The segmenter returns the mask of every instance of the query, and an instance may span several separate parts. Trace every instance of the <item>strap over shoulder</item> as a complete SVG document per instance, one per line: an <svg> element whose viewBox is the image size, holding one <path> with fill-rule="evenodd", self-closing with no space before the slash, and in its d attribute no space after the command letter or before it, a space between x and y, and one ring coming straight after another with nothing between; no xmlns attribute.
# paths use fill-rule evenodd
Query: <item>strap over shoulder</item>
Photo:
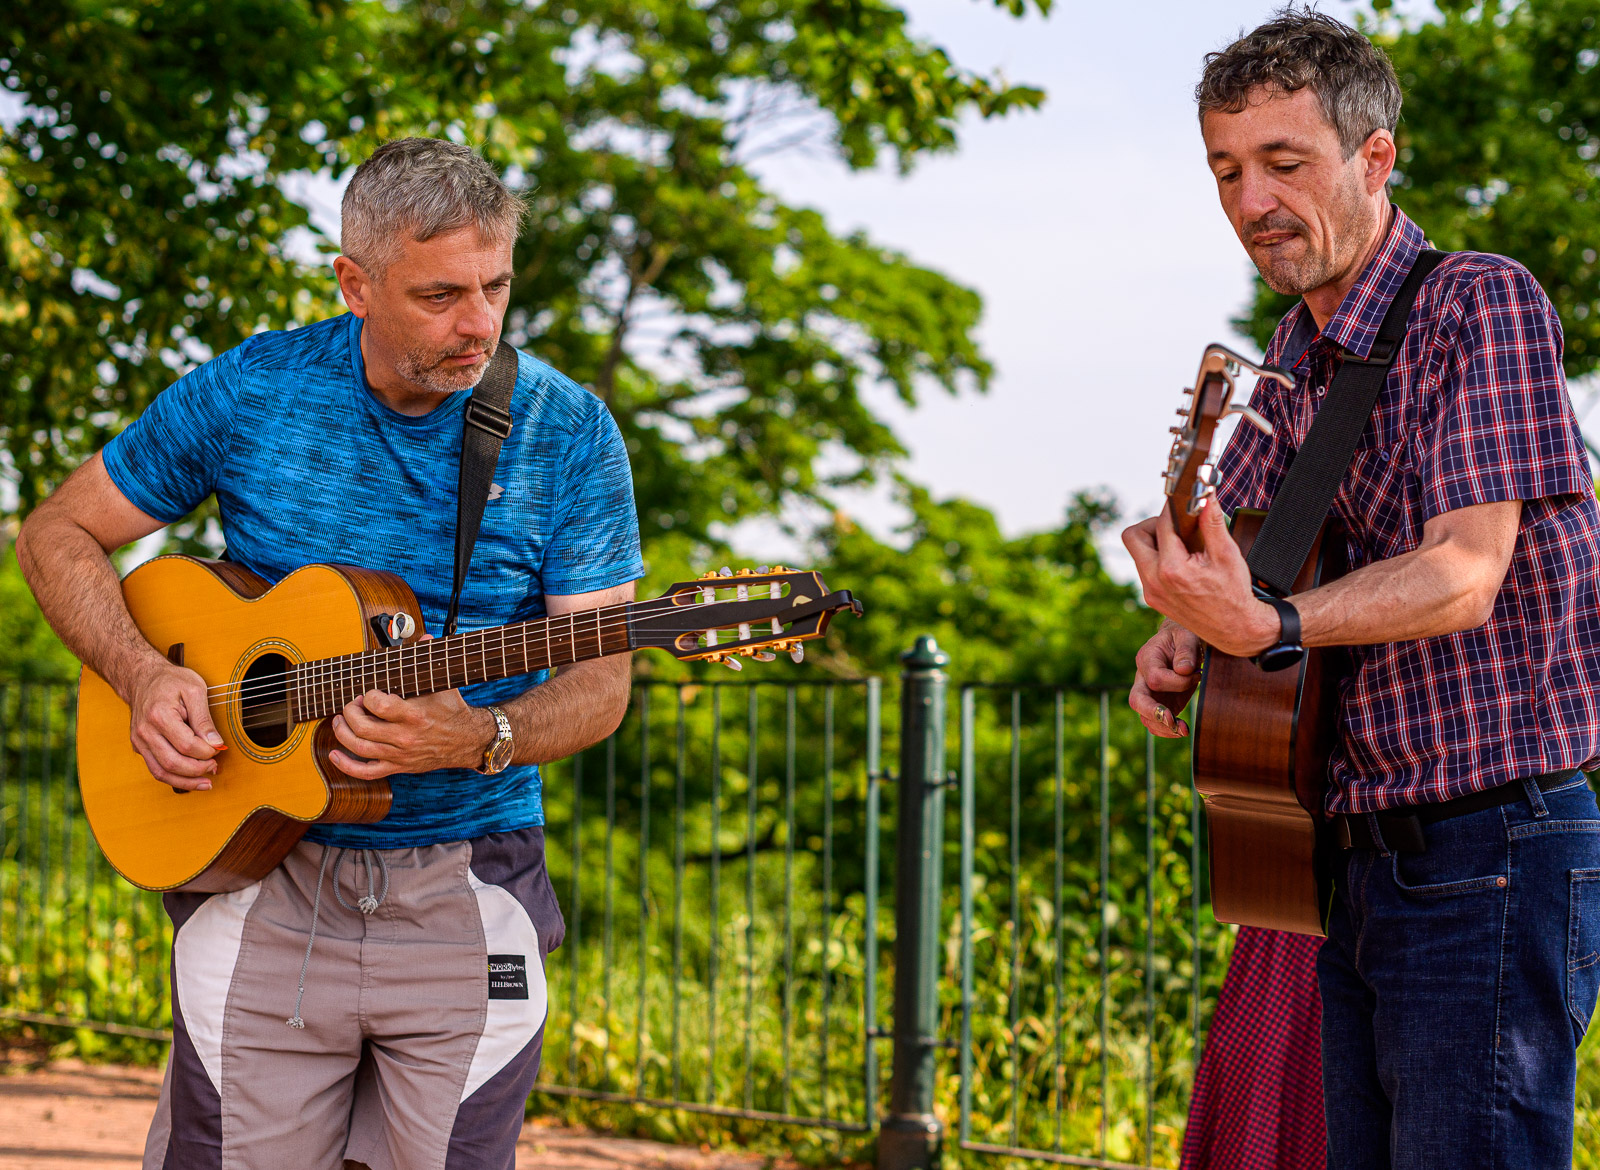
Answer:
<svg viewBox="0 0 1600 1170"><path fill-rule="evenodd" d="M509 408L518 369L517 350L502 338L463 413L463 434L459 469L453 586L443 632L447 637L456 631L460 599L502 445L513 429Z"/></svg>
<svg viewBox="0 0 1600 1170"><path fill-rule="evenodd" d="M1278 596L1289 595L1327 515L1402 345L1410 313L1424 279L1444 260L1446 252L1421 250L1387 310L1367 358L1346 355L1302 445L1283 480L1247 558L1252 574Z"/></svg>

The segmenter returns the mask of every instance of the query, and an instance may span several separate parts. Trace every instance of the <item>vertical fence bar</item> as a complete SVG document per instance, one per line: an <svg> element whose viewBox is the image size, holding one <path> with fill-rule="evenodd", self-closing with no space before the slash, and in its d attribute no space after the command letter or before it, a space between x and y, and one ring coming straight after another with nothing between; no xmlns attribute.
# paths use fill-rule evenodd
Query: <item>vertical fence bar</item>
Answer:
<svg viewBox="0 0 1600 1170"><path fill-rule="evenodd" d="M712 685L711 775L710 880L710 930L708 964L708 988L709 1022L706 1102L716 1104L716 1065L718 1017L717 985L720 948L721 813L722 763L720 739L721 723L721 686Z"/></svg>
<svg viewBox="0 0 1600 1170"><path fill-rule="evenodd" d="M783 923L784 944L783 971L783 987L781 1003L782 1087L782 1112L792 1112L792 1024L794 991L793 968L794 936L793 909L794 892L795 772L796 722L796 690L792 684L785 689L785 782L784 809L785 825Z"/></svg>
<svg viewBox="0 0 1600 1170"><path fill-rule="evenodd" d="M975 692L969 685L960 692L960 796L961 800L960 843L960 900L961 1016L959 1141L964 1144L971 1136L973 958L972 936L975 829Z"/></svg>
<svg viewBox="0 0 1600 1170"><path fill-rule="evenodd" d="M1109 923L1108 916L1109 894L1109 708L1107 692L1102 691L1099 696L1100 812L1099 822L1100 834L1100 960L1101 992L1099 1008L1099 1041L1100 1047L1101 1097L1099 1154L1106 1157L1108 1136L1109 1094L1108 1012L1109 1006Z"/></svg>
<svg viewBox="0 0 1600 1170"><path fill-rule="evenodd" d="M824 689L823 829L823 894L822 911L821 1000L822 1022L819 1050L819 1100L823 1116L829 1116L829 1053L832 989L830 961L834 922L832 909L834 809L835 687L829 686Z"/></svg>
<svg viewBox="0 0 1600 1170"><path fill-rule="evenodd" d="M889 1112L881 1129L878 1150L878 1170L925 1170L932 1165L943 1127L933 1110L937 1039L940 896L940 871L942 862L946 675L942 669L950 660L926 634L903 655L899 806L897 812L894 1061Z"/></svg>
<svg viewBox="0 0 1600 1170"><path fill-rule="evenodd" d="M878 1101L878 1060L876 1046L878 1034L877 995L879 870L880 864L879 848L882 768L881 751L881 680L872 677L867 684L866 792L864 861L863 1036L863 1124L872 1125L877 1115Z"/></svg>
<svg viewBox="0 0 1600 1170"><path fill-rule="evenodd" d="M645 1026L648 960L648 924L649 920L648 881L651 774L650 741L650 709L651 687L642 688L640 707L640 765L638 875L638 903L637 960L639 965L636 1013L636 1095L646 1096L644 1077L646 1066Z"/></svg>
<svg viewBox="0 0 1600 1170"><path fill-rule="evenodd" d="M681 684L677 688L676 725L674 835L674 920L672 950L671 1031L671 1097L678 1100L681 1084L680 1040L681 1034L681 994L683 963L683 918L684 906L686 767L686 687Z"/></svg>
<svg viewBox="0 0 1600 1170"><path fill-rule="evenodd" d="M1021 691L1013 689L1011 693L1009 773L1010 794L1009 853L1010 904L1010 952L1008 1010L1008 1042L1011 1053L1010 1129L1012 1144L1020 1144L1021 1067L1023 1062L1019 1041L1022 990L1021 957L1022 914L1020 889L1021 779Z"/></svg>
<svg viewBox="0 0 1600 1170"><path fill-rule="evenodd" d="M745 1003L745 1061L744 1108L754 1108L754 1037L753 1016L755 964L754 950L755 882L758 787L758 688L752 687L747 692L748 742L746 844Z"/></svg>
<svg viewBox="0 0 1600 1170"><path fill-rule="evenodd" d="M584 754L580 751L572 757L571 806L571 887L568 931L564 945L570 948L569 962L568 1079L568 1085L575 1085L577 1077L577 1039L572 1024L579 1020L579 1005L580 961L582 934L581 899L581 832L583 797Z"/></svg>
<svg viewBox="0 0 1600 1170"><path fill-rule="evenodd" d="M1155 941L1156 919L1154 903L1155 893L1155 737L1146 732L1146 877L1145 892L1146 914L1145 983L1145 1099L1144 1147L1146 1161L1153 1161L1153 1124L1155 993Z"/></svg>
<svg viewBox="0 0 1600 1170"><path fill-rule="evenodd" d="M1055 972L1053 1030L1055 1041L1054 1064L1054 1150L1059 1153L1062 1149L1065 1100L1064 1036L1061 1013L1065 979L1064 880L1064 842L1065 824L1064 789L1064 694L1058 689L1054 694L1054 884L1053 891Z"/></svg>
<svg viewBox="0 0 1600 1170"><path fill-rule="evenodd" d="M602 964L602 994L605 1014L604 1019L605 1046L608 1056L611 1046L612 996L610 975L614 961L614 840L616 817L616 740L614 734L606 740L606 770L605 785L606 819L605 837Z"/></svg>

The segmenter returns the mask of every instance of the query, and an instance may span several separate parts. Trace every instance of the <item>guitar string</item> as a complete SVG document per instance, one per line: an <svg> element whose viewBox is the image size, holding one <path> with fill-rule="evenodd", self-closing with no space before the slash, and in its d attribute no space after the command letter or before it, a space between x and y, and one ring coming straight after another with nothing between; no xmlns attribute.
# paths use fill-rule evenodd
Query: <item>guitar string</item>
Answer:
<svg viewBox="0 0 1600 1170"><path fill-rule="evenodd" d="M481 637L524 627L536 637L542 632L549 632L549 624L566 616L572 633L581 632L576 622L589 614L613 614L618 610L632 610L624 615L604 619L603 631L597 618L596 631L610 633L625 626L631 617L648 617L674 611L689 612L695 607L675 604L668 599L653 599L648 601L554 615L482 630L469 631L446 638L432 639L427 643L414 643L401 647L390 647L295 664L301 667L333 668L341 671L364 660L368 664L378 664L378 656L428 645L440 647L473 637ZM293 670L261 676L245 681L213 685L207 688L209 697L230 691L245 691L261 683L270 691L275 680L291 676ZM708 629L704 623L678 629L669 629L662 632L675 634ZM736 603L733 598L709 603L695 603L708 608ZM542 624L546 630L531 629Z"/></svg>
<svg viewBox="0 0 1600 1170"><path fill-rule="evenodd" d="M408 666L403 660L392 663L369 663L374 669L353 671L343 668L338 673L324 675L314 680L306 679L294 689L298 697L309 696L317 700L313 708L320 710L322 698L332 700L335 694L342 694L352 682L364 682L370 674L375 685L382 675L384 682L392 673L405 671ZM509 663L509 644L520 639L504 638L498 647L485 646L481 657L486 663L492 654L498 653L503 664ZM208 696L208 708L214 710L225 705L235 698L251 698L261 696L259 691L253 694L233 696ZM668 633L695 633L704 632L704 627L698 625L662 631ZM278 689L269 685L263 688L269 695ZM316 666L337 660L330 659L308 664ZM760 642L742 648L759 650ZM409 666L414 671L421 663L414 660ZM448 685L450 668L446 664L446 681ZM397 649L420 649L419 645ZM531 667L530 670L545 669L547 667ZM459 686L473 684L464 680ZM291 677L287 674L278 674L280 678ZM775 641L785 635L773 635ZM463 654L463 670L467 668ZM794 637L806 637L806 635L788 635ZM335 709L343 704L333 703ZM263 680L252 680L253 684ZM439 690L450 689L442 686ZM604 657L603 653L596 657Z"/></svg>
<svg viewBox="0 0 1600 1170"><path fill-rule="evenodd" d="M434 655L442 653L448 681L450 649L459 642L466 670L467 638L478 637L484 640L477 653L486 660L491 653L499 653L503 663L509 662L508 649L511 643L520 639L526 648L527 634L549 633L548 619L537 619L431 641L296 664L296 668L311 667L314 673L302 673L296 691L314 693L320 690L341 689L346 684L371 675L374 679L410 668L415 674L426 648L431 672ZM278 680L294 678L296 669L252 678L246 682L221 684L208 688L208 707L234 699L256 698L279 692ZM595 622L594 633L598 640L627 626L627 618ZM670 635L710 632L705 622L657 630ZM648 616L653 612L688 611L690 607L667 604L652 609L636 608L634 616ZM576 645L578 636L590 636L572 621L567 632L557 635L557 639L566 638ZM545 630L510 631L545 624ZM402 656L407 649L414 653L410 664ZM491 647L487 638L497 636L498 644ZM575 617L581 619L585 613L602 611L576 611ZM724 605L734 603L726 601L707 604Z"/></svg>

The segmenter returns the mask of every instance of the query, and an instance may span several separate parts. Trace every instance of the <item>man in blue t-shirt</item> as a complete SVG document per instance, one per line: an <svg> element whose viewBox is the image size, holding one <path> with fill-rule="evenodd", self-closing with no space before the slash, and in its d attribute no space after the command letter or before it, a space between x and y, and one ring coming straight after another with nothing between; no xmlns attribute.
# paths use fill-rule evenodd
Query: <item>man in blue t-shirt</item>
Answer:
<svg viewBox="0 0 1600 1170"><path fill-rule="evenodd" d="M167 894L174 930L172 974L174 1041L145 1167L337 1168L346 1160L379 1169L511 1167L524 1104L537 1070L546 1006L543 961L564 930L544 862L539 763L565 757L612 732L629 700L629 655L616 654L561 669L408 700L371 690L334 715L332 763L354 777L388 779L395 795L389 816L371 825L319 825L266 879L232 894ZM207 707L207 682L144 641L126 609L108 553L179 519L215 493L231 559L272 582L309 563L338 562L397 572L413 587L429 628L440 628L451 591L456 490L464 405L499 344L524 204L471 149L438 140L408 139L382 145L357 171L344 195L338 279L351 313L298 330L259 334L181 378L33 513L17 539L18 557L47 617L69 647L130 705L132 742L158 784L207 791L224 747ZM629 602L643 570L626 448L604 403L559 373L519 353L511 417L460 606L463 629Z"/></svg>

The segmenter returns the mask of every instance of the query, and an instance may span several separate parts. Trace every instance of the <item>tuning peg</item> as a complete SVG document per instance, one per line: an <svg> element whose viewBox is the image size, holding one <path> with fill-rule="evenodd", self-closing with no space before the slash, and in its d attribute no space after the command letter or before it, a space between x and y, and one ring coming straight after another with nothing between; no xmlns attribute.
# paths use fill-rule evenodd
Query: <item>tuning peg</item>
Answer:
<svg viewBox="0 0 1600 1170"><path fill-rule="evenodd" d="M760 575L766 575L769 571L769 567L765 565L756 566L755 574Z"/></svg>
<svg viewBox="0 0 1600 1170"><path fill-rule="evenodd" d="M775 661L776 654L766 651L761 651L751 650L750 657L759 662L770 662Z"/></svg>
<svg viewBox="0 0 1600 1170"><path fill-rule="evenodd" d="M789 652L792 661L797 664L804 662L804 648L802 643L796 642L790 647Z"/></svg>
<svg viewBox="0 0 1600 1170"><path fill-rule="evenodd" d="M1226 418L1232 415L1238 415L1254 426L1265 435L1270 436L1274 433L1273 424L1248 405L1241 404L1235 405L1231 404L1221 413L1220 418Z"/></svg>
<svg viewBox="0 0 1600 1170"><path fill-rule="evenodd" d="M733 576L733 570L728 566L722 566L716 575L723 577L729 577Z"/></svg>
<svg viewBox="0 0 1600 1170"><path fill-rule="evenodd" d="M1175 425L1168 428L1170 434L1181 435L1184 431L1186 427L1179 425Z"/></svg>
<svg viewBox="0 0 1600 1170"><path fill-rule="evenodd" d="M728 656L722 660L724 665L737 672L743 670L743 664L737 656Z"/></svg>

